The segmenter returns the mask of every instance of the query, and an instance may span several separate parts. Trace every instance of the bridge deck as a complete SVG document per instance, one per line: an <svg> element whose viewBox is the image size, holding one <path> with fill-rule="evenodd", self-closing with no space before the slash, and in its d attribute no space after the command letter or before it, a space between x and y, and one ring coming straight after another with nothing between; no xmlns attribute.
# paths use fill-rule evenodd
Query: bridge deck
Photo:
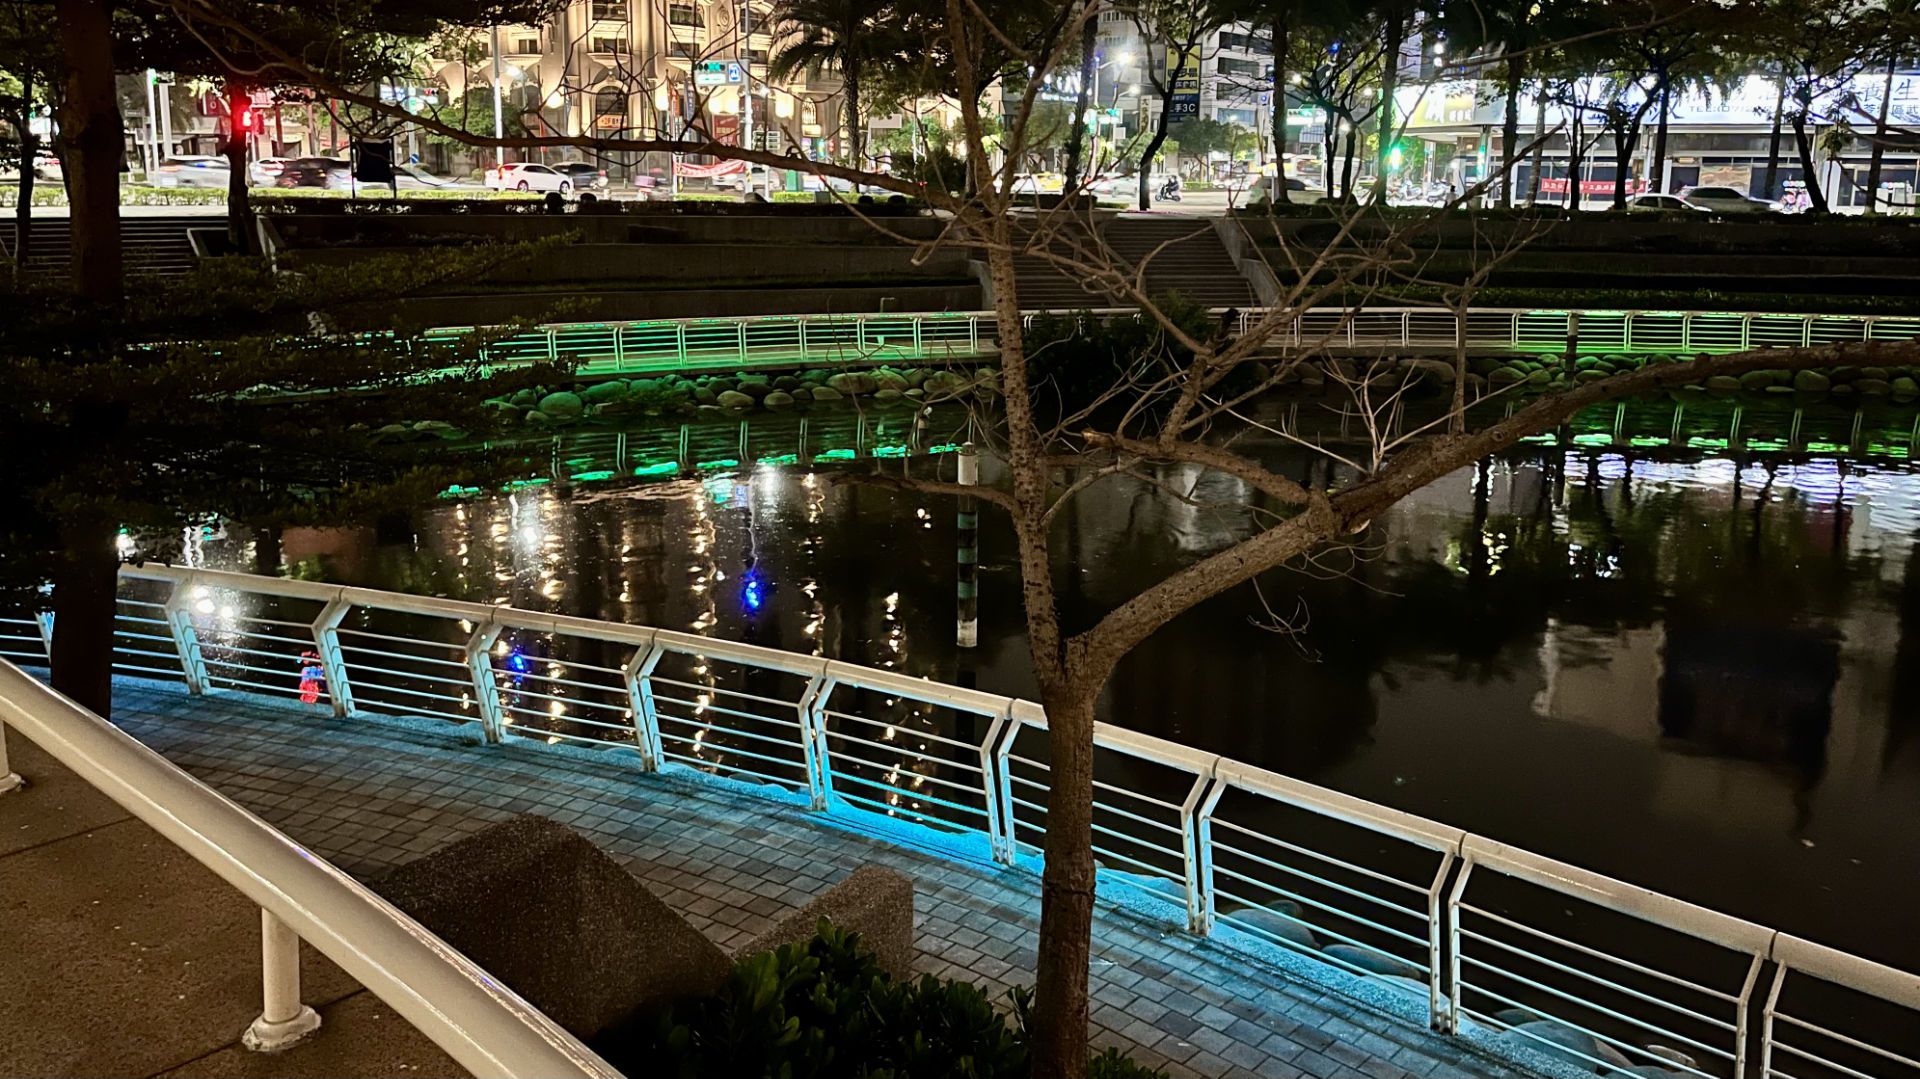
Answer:
<svg viewBox="0 0 1920 1079"><path fill-rule="evenodd" d="M599 844L726 948L740 943L859 865L873 861L899 869L917 882L919 970L986 983L995 991L1031 980L1037 924L1037 880L1019 871L959 863L828 826L800 809L740 797L720 788L659 777L643 778L614 764L549 753L527 744L479 745L476 729L430 728L370 719L348 720L235 692L201 699L157 684L121 679L116 688L116 720L124 729L356 876L375 874L515 813L536 812L567 823ZM1092 1006L1096 1045L1117 1045L1177 1076L1448 1077L1521 1075L1465 1047L1301 980L1234 958L1204 941L1138 919L1125 911L1102 909L1096 924Z"/></svg>

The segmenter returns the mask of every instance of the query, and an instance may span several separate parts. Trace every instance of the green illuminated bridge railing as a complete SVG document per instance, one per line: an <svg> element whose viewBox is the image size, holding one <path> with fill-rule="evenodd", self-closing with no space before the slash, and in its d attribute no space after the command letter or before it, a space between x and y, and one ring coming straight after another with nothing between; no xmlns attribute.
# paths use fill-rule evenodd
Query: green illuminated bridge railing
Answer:
<svg viewBox="0 0 1920 1079"><path fill-rule="evenodd" d="M769 315L722 318L552 324L509 336L488 347L488 358L495 363L558 361L573 363L586 375L642 374L738 368L969 362L991 358L998 350L996 325L991 311L844 315ZM1474 352L1562 353L1574 337L1581 352L1660 354L1723 352L1765 347L1797 347L1844 342L1920 340L1920 316L1832 315L1750 312L1486 309L1468 312L1463 343ZM1298 315L1269 338L1274 347L1437 351L1453 349L1459 329L1454 314L1438 308L1311 309ZM1244 332L1265 314L1261 309L1215 312ZM428 339L448 339L471 328L428 330ZM1128 317L1132 311L1101 311L1104 317Z"/></svg>

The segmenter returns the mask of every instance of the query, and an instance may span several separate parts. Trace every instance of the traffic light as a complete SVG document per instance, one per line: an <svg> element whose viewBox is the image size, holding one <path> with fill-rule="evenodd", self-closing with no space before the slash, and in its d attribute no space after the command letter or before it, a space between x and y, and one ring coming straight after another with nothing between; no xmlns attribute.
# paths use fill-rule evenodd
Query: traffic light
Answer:
<svg viewBox="0 0 1920 1079"><path fill-rule="evenodd" d="M255 113L249 104L236 102L234 114L234 131L240 135L250 135L254 132L256 120Z"/></svg>

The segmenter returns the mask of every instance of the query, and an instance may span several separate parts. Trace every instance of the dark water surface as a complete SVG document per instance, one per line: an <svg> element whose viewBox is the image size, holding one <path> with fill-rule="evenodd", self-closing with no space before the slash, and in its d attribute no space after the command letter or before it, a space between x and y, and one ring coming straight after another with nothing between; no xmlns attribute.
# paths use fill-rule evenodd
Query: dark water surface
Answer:
<svg viewBox="0 0 1920 1079"><path fill-rule="evenodd" d="M1920 869L1920 478L1903 462L1753 456L1712 449L1573 447L1540 447L1454 475L1402 503L1352 549L1207 602L1163 630L1123 663L1102 705L1102 718L1385 803L1907 968L1920 970L1920 935L1909 932ZM463 504L442 503L379 530L284 533L280 557L300 575L667 627L860 662L1009 694L1034 695L1008 530L989 506L982 515L980 648L955 649L953 503L842 482L792 466L761 465L623 491L538 487ZM1253 523L1234 485L1209 476L1186 504L1138 480L1111 479L1090 490L1060 524L1058 580L1078 626L1176 566L1246 535ZM206 547L208 564L253 568L257 552L240 531ZM1274 440L1242 446L1305 476L1312 455ZM1169 469L1160 478L1184 490L1195 477ZM952 473L951 457L914 463ZM1274 632L1276 612L1296 629Z"/></svg>

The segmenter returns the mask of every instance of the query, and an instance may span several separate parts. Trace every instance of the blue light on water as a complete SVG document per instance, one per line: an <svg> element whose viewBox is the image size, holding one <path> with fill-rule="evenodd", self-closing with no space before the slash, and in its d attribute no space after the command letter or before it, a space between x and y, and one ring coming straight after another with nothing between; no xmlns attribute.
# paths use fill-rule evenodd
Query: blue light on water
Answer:
<svg viewBox="0 0 1920 1079"><path fill-rule="evenodd" d="M749 613L757 613L763 606L766 599L766 585L757 567L747 569L742 579L741 590L741 601L744 609Z"/></svg>

